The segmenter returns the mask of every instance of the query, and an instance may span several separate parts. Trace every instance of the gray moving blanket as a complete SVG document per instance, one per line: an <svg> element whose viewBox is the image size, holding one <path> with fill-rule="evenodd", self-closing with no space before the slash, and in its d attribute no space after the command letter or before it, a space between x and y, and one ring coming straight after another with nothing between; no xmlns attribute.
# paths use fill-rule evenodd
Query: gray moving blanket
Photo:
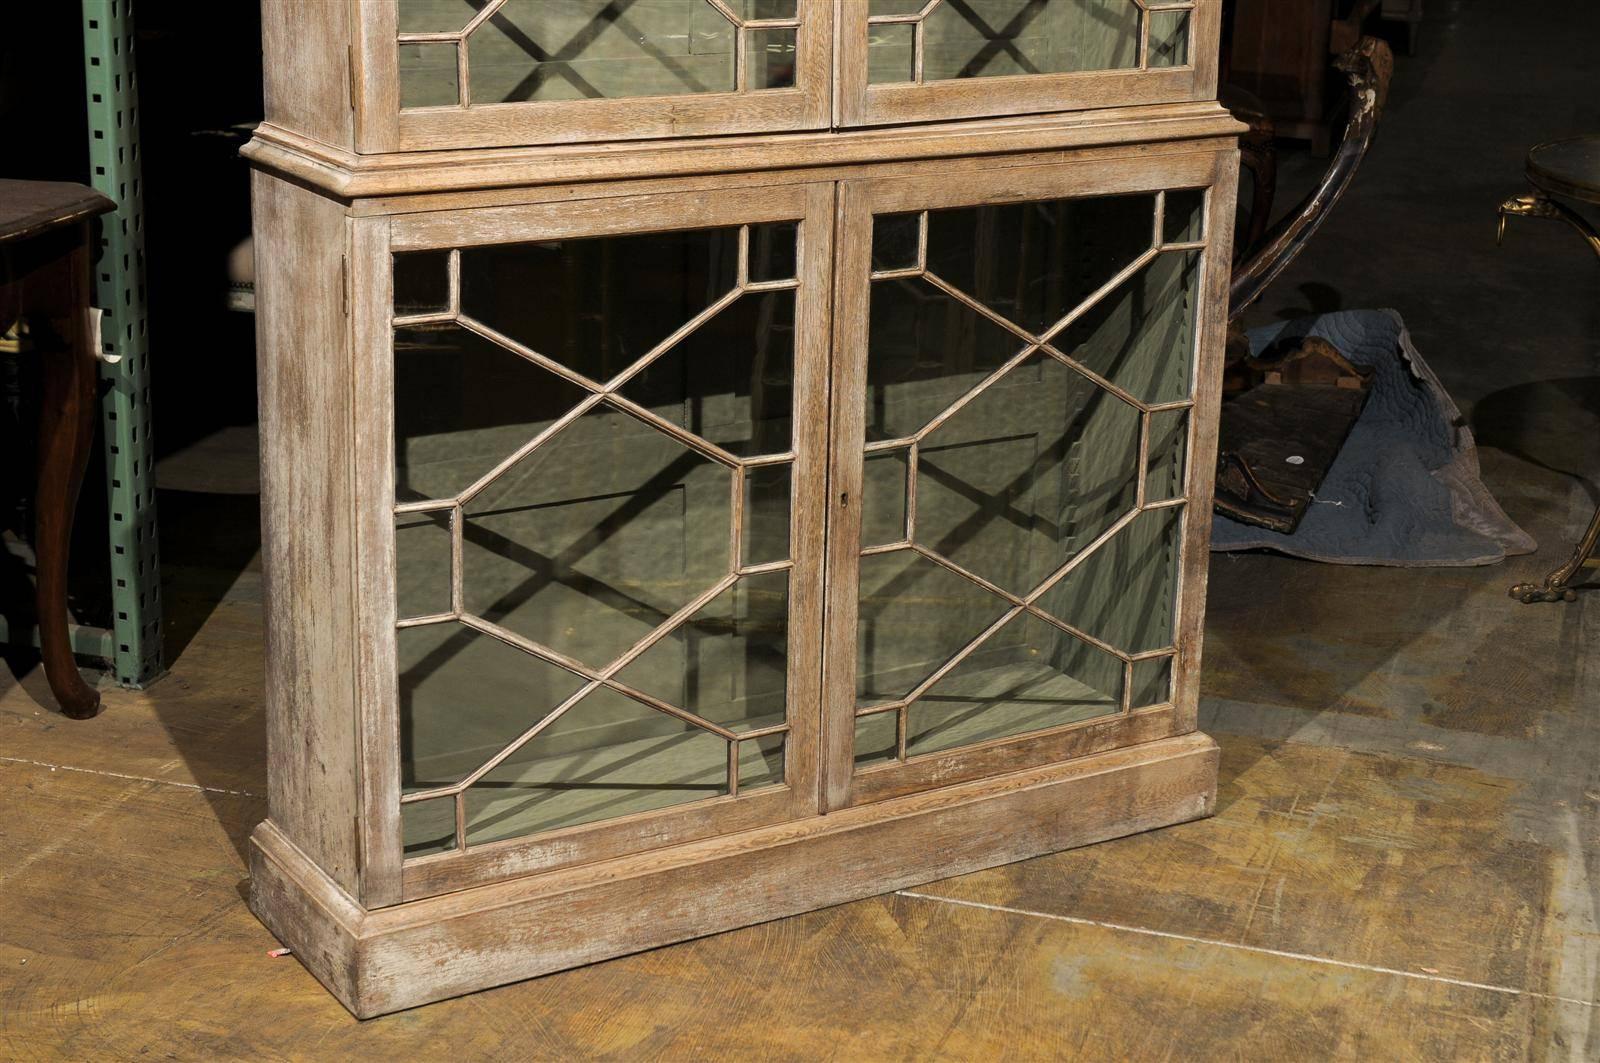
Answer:
<svg viewBox="0 0 1600 1063"><path fill-rule="evenodd" d="M1488 565L1535 549L1535 541L1508 518L1481 482L1475 442L1460 413L1415 348L1397 311L1353 309L1260 328L1248 334L1256 354L1282 336L1322 336L1353 362L1374 368L1372 395L1295 534L1287 535L1213 515L1213 551L1265 548L1306 559L1336 563L1415 567Z"/></svg>

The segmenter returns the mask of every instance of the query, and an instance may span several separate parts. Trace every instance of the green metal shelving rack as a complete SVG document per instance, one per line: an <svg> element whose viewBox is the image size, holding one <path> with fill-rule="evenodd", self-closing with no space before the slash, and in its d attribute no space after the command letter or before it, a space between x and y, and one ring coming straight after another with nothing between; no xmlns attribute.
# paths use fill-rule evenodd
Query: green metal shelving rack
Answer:
<svg viewBox="0 0 1600 1063"><path fill-rule="evenodd" d="M160 572L158 553L144 271L145 236L132 0L83 0L84 54L92 185L117 203L117 210L101 219L100 246L95 268L95 304L102 312L102 413L108 498L112 615L110 654L118 683L140 688L163 673Z"/></svg>

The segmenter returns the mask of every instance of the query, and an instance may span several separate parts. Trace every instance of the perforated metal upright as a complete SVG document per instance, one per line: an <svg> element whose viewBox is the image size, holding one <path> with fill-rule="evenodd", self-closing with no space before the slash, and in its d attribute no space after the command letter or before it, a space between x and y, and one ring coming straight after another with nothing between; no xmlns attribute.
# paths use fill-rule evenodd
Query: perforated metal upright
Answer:
<svg viewBox="0 0 1600 1063"><path fill-rule="evenodd" d="M154 485L144 265L144 223L132 0L83 0L84 48L91 183L118 204L117 211L102 218L98 254L94 268L95 304L102 312L102 406L108 499L114 672L120 685L143 686L162 673L161 598Z"/></svg>

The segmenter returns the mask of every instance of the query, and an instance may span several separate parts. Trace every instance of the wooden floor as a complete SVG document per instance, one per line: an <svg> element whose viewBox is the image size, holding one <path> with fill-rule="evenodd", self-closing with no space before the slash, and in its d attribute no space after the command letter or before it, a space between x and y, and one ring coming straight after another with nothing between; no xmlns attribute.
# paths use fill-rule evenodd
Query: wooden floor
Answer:
<svg viewBox="0 0 1600 1063"><path fill-rule="evenodd" d="M1552 568L1600 495L1600 307L1593 268L1570 233L1529 220L1493 249L1493 204L1518 189L1521 153L1533 140L1600 125L1591 64L1552 61L1560 41L1600 37L1600 7L1585 0L1461 1L1429 6L1421 56L1401 60L1386 130L1350 196L1302 261L1273 288L1261 316L1329 306L1398 306L1478 434L1490 487L1542 544L1539 554L1490 569L1403 571L1339 568L1263 556L1214 558L1202 724L1223 747L1218 815L1206 821L1005 867L358 1024L292 959L267 956L276 943L245 909L244 839L264 810L260 600L251 499L166 490L161 499L172 674L143 695L105 688L106 714L79 724L54 714L41 673L22 658L0 669L0 1059L890 1059L1596 1059L1600 1046L1600 590L1571 605L1519 606L1504 587Z"/></svg>
<svg viewBox="0 0 1600 1063"><path fill-rule="evenodd" d="M293 959L267 956L276 943L245 909L244 837L263 812L256 571L245 570L184 648L173 674L144 695L108 690L105 716L76 724L52 714L37 670L0 693L0 1058L594 1058L952 1059L1019 1058L1590 1058L1600 1045L1600 897L1595 812L1600 803L1592 672L1558 664L1580 644L1595 645L1596 600L1531 610L1503 598L1506 570L1412 574L1338 570L1255 556L1218 560L1206 725L1223 745L1222 788L1215 819L989 871L357 1024ZM1401 579L1421 601L1376 624L1371 603Z"/></svg>

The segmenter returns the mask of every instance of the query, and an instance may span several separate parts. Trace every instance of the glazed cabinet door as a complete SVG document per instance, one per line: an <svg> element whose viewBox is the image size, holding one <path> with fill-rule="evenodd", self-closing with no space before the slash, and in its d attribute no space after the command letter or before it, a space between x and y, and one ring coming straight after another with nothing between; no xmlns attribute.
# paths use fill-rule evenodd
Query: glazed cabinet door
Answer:
<svg viewBox="0 0 1600 1063"><path fill-rule="evenodd" d="M1216 404L1234 184L1232 151L1191 150L1170 154L1104 153L1098 158L843 182L837 283L827 644L827 806L858 803L1193 731Z"/></svg>
<svg viewBox="0 0 1600 1063"><path fill-rule="evenodd" d="M1214 99L1222 0L844 0L839 10L836 112L842 126L875 125Z"/></svg>
<svg viewBox="0 0 1600 1063"><path fill-rule="evenodd" d="M359 0L355 81L358 152L371 152L590 142L827 128L834 0L481 0Z"/></svg>
<svg viewBox="0 0 1600 1063"><path fill-rule="evenodd" d="M533 871L578 864L804 816L817 808L825 380L833 186L796 184L412 214L352 223L362 508L363 676L367 903L389 903Z"/></svg>

